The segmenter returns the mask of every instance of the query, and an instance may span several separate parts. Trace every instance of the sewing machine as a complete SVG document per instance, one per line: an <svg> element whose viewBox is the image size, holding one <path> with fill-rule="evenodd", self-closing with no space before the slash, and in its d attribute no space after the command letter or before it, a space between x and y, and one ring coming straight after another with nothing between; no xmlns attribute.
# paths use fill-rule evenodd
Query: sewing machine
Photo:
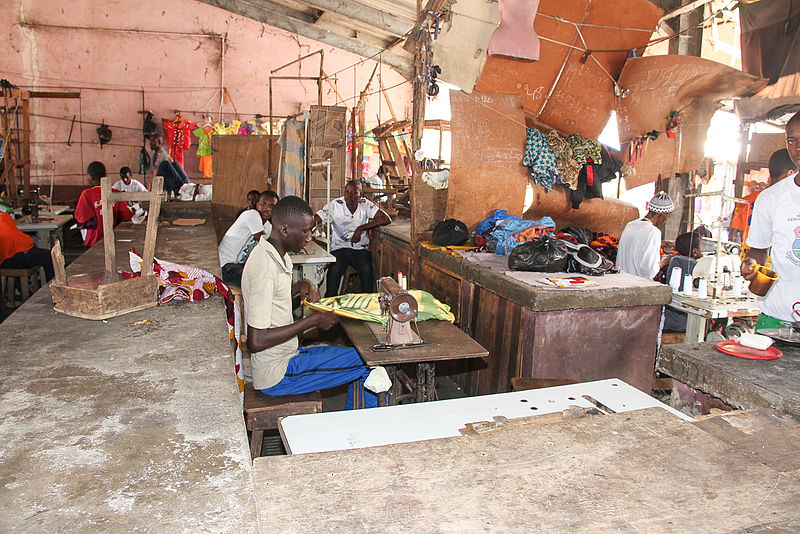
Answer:
<svg viewBox="0 0 800 534"><path fill-rule="evenodd" d="M415 298L405 290L391 277L384 277L379 279L380 301L381 310L383 315L388 315L388 319L381 335L376 333L379 343L372 350L387 350L424 344L418 333L413 330L411 321L416 317L418 310L418 304Z"/></svg>
<svg viewBox="0 0 800 534"><path fill-rule="evenodd" d="M727 291L729 295L733 296L734 277L739 275L741 260L738 253L733 254L722 251L709 255L705 255L698 260L692 272L693 279L702 278L708 279L708 296L713 299L723 297ZM741 289L739 297L744 293L744 289Z"/></svg>

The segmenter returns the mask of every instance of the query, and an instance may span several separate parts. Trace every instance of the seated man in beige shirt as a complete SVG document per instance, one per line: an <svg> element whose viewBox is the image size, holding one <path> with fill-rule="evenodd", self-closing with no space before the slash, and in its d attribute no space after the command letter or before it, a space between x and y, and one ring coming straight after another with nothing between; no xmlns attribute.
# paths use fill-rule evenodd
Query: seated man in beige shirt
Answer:
<svg viewBox="0 0 800 534"><path fill-rule="evenodd" d="M319 300L319 293L308 279L292 284L292 261L287 252L298 252L310 241L314 223L313 212L307 203L298 197L290 196L280 200L272 209L272 231L268 238L262 237L251 253L243 271L241 288L245 303L245 315L247 319L247 342L252 355L253 387L267 395L276 396L300 394L350 383L346 407L352 409L352 383L359 379L362 389L362 397L366 407L377 407L377 394L363 390L364 381L370 373L353 347L319 346L299 348L297 336L304 331L316 327L326 331L336 324L337 317L331 312L315 312L295 323L292 313L292 296L297 294L312 301Z"/></svg>

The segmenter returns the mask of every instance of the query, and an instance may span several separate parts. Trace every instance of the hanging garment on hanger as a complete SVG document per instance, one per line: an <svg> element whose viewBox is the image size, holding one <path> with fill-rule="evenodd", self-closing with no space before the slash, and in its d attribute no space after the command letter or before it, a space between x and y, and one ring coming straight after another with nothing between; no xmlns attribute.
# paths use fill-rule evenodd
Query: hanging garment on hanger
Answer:
<svg viewBox="0 0 800 534"><path fill-rule="evenodd" d="M169 121L165 119L161 121L166 134L166 138L169 149L169 154L174 160L183 166L184 162L184 156L183 152L191 146L191 139L190 132L196 128L196 124L184 119L173 121Z"/></svg>
<svg viewBox="0 0 800 534"><path fill-rule="evenodd" d="M198 169L202 173L205 178L212 178L212 155L211 136L215 134L215 130L210 127L198 127L192 131L192 135L198 138L198 148L196 154L200 159Z"/></svg>

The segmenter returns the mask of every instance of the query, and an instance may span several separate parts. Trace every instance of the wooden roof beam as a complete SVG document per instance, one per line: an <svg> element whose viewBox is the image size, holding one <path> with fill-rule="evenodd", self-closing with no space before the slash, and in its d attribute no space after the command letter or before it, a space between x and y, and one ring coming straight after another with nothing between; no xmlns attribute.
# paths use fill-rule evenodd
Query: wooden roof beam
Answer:
<svg viewBox="0 0 800 534"><path fill-rule="evenodd" d="M258 21L350 52L363 57L371 57L381 54L381 61L394 69L408 80L413 78L413 63L411 58L387 51L377 46L319 27L308 21L304 20L308 15L301 18L289 13L285 7L266 1L255 2L250 0L198 0L202 2Z"/></svg>
<svg viewBox="0 0 800 534"><path fill-rule="evenodd" d="M413 21L409 21L391 14L353 0L303 0L304 3L324 11L335 13L366 25L374 27L399 37L411 31L414 25Z"/></svg>

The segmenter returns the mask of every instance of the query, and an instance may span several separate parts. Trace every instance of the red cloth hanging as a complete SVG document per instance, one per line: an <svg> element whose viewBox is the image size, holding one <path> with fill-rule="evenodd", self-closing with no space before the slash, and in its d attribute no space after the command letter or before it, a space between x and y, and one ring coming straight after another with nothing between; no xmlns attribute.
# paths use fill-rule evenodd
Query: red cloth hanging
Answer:
<svg viewBox="0 0 800 534"><path fill-rule="evenodd" d="M177 162L183 166L184 164L184 150L190 148L191 144L191 132L196 128L196 124L184 119L169 121L163 118L162 123L166 136L167 143L169 148L169 155Z"/></svg>

